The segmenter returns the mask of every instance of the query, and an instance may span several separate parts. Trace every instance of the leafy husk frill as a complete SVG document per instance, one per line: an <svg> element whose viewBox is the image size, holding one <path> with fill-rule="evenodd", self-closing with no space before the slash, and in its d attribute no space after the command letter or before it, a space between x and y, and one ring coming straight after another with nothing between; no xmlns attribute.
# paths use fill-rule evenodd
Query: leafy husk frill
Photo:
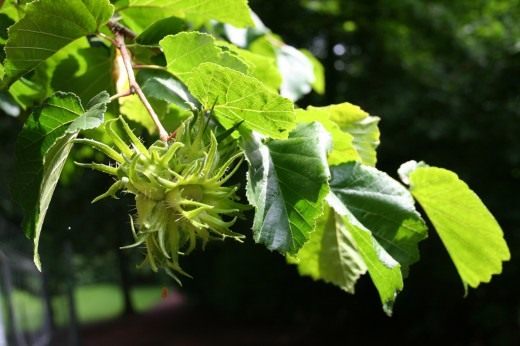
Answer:
<svg viewBox="0 0 520 346"><path fill-rule="evenodd" d="M244 236L234 232L230 229L246 206L240 203L237 194L238 186L230 186L226 184L236 171L244 159L229 131L220 134L218 138L207 114L196 112L193 116L184 121L175 133L175 138L167 142L158 140L147 148L133 132L122 117L108 121L105 126L114 147L89 139L77 139L78 142L93 146L114 161L114 166L96 163L78 163L78 165L88 167L114 176L116 180L105 193L95 198L93 202L108 197L115 197L118 192L128 193L135 196L136 214L130 217L131 229L136 242L123 248L143 247L145 258L143 264L148 264L153 271L164 270L178 280L177 274L189 276L179 265L179 256L191 253L200 244L204 247L209 240L229 237L239 241Z"/></svg>

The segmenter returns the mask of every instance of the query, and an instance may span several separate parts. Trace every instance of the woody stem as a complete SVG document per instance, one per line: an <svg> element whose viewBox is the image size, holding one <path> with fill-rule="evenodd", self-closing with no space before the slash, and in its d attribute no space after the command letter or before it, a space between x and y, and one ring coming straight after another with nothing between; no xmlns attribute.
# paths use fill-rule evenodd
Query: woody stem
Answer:
<svg viewBox="0 0 520 346"><path fill-rule="evenodd" d="M129 83L130 91L129 89L129 94L135 94L137 95L149 114L158 130L160 139L167 142L170 136L162 124L159 118L136 80L132 64L132 59L125 43L125 34L116 23L113 24L109 23L109 26L115 36L114 43L116 47L120 52L123 63L125 68Z"/></svg>

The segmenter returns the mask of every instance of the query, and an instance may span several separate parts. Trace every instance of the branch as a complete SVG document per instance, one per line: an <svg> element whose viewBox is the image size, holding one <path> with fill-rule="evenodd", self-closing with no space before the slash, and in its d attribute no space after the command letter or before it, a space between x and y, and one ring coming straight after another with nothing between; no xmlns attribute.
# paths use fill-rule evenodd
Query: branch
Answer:
<svg viewBox="0 0 520 346"><path fill-rule="evenodd" d="M112 18L107 24L107 25L113 33L117 33L117 32L124 36L126 38L133 40L137 37L137 34L133 32L133 31L122 25Z"/></svg>
<svg viewBox="0 0 520 346"><path fill-rule="evenodd" d="M136 80L132 64L131 56L125 44L125 34L128 34L127 29L115 22L110 21L108 25L114 34L115 36L114 43L117 48L120 51L124 66L128 77L130 89L130 94L137 94L140 100L145 107L152 119L159 132L159 137L164 141L168 141L170 137L168 133L162 124L158 116L152 107ZM125 92L118 97L124 96Z"/></svg>

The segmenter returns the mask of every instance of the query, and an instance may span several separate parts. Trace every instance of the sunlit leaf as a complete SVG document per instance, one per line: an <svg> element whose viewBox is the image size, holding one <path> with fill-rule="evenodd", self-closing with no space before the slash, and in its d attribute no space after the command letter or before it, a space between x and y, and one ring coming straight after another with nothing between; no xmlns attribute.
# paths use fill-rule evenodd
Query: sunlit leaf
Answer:
<svg viewBox="0 0 520 346"><path fill-rule="evenodd" d="M248 66L237 57L226 53L221 48L217 46L214 37L208 34L197 32L185 32L175 35L165 37L160 43L166 58L168 70L180 78L185 74L190 72L196 67L205 62L210 62L231 68L242 72L247 73Z"/></svg>
<svg viewBox="0 0 520 346"><path fill-rule="evenodd" d="M277 67L276 60L274 57L269 57L259 54L254 53L248 50L237 48L236 46L219 41L217 44L229 50L241 58L248 65L249 74L275 90L277 90L281 87L282 78Z"/></svg>
<svg viewBox="0 0 520 346"><path fill-rule="evenodd" d="M309 106L305 111L300 109L297 113L298 120L306 122L313 121L319 121L331 134L333 138L333 149L329 155L329 162L331 165L338 164L350 161L359 161L366 165L375 166L380 133L378 127L379 118L371 116L359 107L345 102L346 103L337 104L324 107L317 107Z"/></svg>
<svg viewBox="0 0 520 346"><path fill-rule="evenodd" d="M362 161L353 143L353 137L348 132L342 131L338 124L330 120L330 116L329 112L321 110L321 108L309 106L306 110L298 109L295 111L296 117L298 122L310 122L319 121L330 134L332 138L332 148L328 154L328 161L330 165L334 165L351 161Z"/></svg>
<svg viewBox="0 0 520 346"><path fill-rule="evenodd" d="M113 13L113 7L108 0L69 0L65 1L45 0L39 0L29 4L25 7L26 15L9 29L9 36L5 49L6 53L5 68L8 79L5 83L16 79L34 68L40 63L71 42L80 37L95 33L99 27L107 22Z"/></svg>
<svg viewBox="0 0 520 346"><path fill-rule="evenodd" d="M129 0L128 5L120 8L120 10L132 10L140 9L144 12L151 11L155 14L162 13L164 17L175 15L185 17L197 23L201 23L212 19L231 24L238 27L241 27L253 25L247 0L171 0L167 1L161 0ZM155 20L161 19L160 17Z"/></svg>
<svg viewBox="0 0 520 346"><path fill-rule="evenodd" d="M211 63L203 63L193 70L189 77L185 82L193 96L208 110L213 109L218 120L226 128L230 128L243 121L243 126L274 138L282 138L287 137L288 131L295 126L293 103L273 92L256 79L230 69Z"/></svg>
<svg viewBox="0 0 520 346"><path fill-rule="evenodd" d="M434 226L456 267L465 287L470 286L475 288L482 282L490 282L492 274L498 274L502 272L502 262L510 260L510 252L504 239L502 230L493 216L475 193L454 173L444 169L411 162L402 166L401 172L405 179L409 179L411 192L424 209Z"/></svg>

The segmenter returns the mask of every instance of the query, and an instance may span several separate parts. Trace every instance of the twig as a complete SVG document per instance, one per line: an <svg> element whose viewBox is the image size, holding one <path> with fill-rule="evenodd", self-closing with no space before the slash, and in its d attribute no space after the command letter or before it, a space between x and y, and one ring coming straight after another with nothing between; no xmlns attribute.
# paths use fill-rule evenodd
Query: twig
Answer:
<svg viewBox="0 0 520 346"><path fill-rule="evenodd" d="M110 97L110 102L114 101L115 100L124 97L132 95L134 93L130 90L127 90L127 91L115 94Z"/></svg>
<svg viewBox="0 0 520 346"><path fill-rule="evenodd" d="M128 78L130 89L130 94L136 94L148 112L159 132L159 137L164 141L168 141L170 137L168 133L162 124L158 116L152 107L136 80L132 64L131 56L125 44L125 36L127 29L115 22L109 22L109 26L115 35L114 43L117 49L119 49Z"/></svg>

